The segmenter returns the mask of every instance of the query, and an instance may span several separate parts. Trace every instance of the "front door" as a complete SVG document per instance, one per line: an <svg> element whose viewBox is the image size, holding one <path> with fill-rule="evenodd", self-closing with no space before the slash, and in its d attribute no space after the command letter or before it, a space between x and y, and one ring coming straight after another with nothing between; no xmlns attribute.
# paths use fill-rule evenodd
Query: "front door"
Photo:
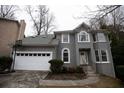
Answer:
<svg viewBox="0 0 124 93"><path fill-rule="evenodd" d="M88 64L88 55L86 51L81 51L80 54L80 65L84 65Z"/></svg>

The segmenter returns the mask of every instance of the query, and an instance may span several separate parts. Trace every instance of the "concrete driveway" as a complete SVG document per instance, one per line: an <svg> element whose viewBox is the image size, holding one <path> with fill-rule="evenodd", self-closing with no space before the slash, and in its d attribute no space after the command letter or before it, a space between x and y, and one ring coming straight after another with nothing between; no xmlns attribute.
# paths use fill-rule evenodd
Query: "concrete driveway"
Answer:
<svg viewBox="0 0 124 93"><path fill-rule="evenodd" d="M0 74L0 88L35 88L39 86L39 81L43 79L47 76L48 72L36 71L15 71L17 72L6 74Z"/></svg>

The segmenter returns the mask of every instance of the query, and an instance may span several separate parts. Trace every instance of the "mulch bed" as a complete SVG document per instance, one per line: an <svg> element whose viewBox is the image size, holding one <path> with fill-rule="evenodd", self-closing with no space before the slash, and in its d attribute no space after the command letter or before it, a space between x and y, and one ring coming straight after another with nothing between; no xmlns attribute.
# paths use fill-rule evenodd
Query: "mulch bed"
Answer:
<svg viewBox="0 0 124 93"><path fill-rule="evenodd" d="M79 80L87 78L85 77L87 76L83 73L63 73L55 74L50 72L45 78L45 80Z"/></svg>

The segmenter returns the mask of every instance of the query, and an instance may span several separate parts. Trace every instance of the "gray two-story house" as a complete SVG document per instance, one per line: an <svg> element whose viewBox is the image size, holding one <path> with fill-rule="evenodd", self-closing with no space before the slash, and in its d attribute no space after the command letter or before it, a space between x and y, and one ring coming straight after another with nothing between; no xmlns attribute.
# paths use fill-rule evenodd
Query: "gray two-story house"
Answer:
<svg viewBox="0 0 124 93"><path fill-rule="evenodd" d="M18 47L17 48L15 53L14 51L15 56L14 58L15 60L14 65L14 69L19 70L49 70L50 63L49 65L48 61L51 59L60 59L64 61L64 65L67 66L71 67L82 66L91 66L96 73L101 73L110 76L115 77L115 73L114 70L112 57L110 43L108 38L108 34L106 31L100 30L92 30L84 23L83 23L73 30L61 31L57 31L52 35L42 35L34 37L27 37L18 42L20 46Z"/></svg>

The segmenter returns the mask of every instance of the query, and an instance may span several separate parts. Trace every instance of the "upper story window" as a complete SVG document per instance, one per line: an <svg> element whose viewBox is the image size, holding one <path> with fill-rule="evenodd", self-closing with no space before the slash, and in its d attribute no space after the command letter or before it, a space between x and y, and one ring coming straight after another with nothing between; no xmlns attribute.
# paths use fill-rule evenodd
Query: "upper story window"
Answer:
<svg viewBox="0 0 124 93"><path fill-rule="evenodd" d="M69 41L70 37L69 39L69 34L62 34L62 43L69 43L70 39Z"/></svg>
<svg viewBox="0 0 124 93"><path fill-rule="evenodd" d="M104 33L97 33L97 39L95 39L99 42L106 42L106 39Z"/></svg>
<svg viewBox="0 0 124 93"><path fill-rule="evenodd" d="M80 31L82 32L78 33L78 42L89 42L90 41L89 36L90 35L86 32L84 31Z"/></svg>
<svg viewBox="0 0 124 93"><path fill-rule="evenodd" d="M70 52L68 48L64 48L63 50L62 48L62 59L64 62L65 63L70 63Z"/></svg>

